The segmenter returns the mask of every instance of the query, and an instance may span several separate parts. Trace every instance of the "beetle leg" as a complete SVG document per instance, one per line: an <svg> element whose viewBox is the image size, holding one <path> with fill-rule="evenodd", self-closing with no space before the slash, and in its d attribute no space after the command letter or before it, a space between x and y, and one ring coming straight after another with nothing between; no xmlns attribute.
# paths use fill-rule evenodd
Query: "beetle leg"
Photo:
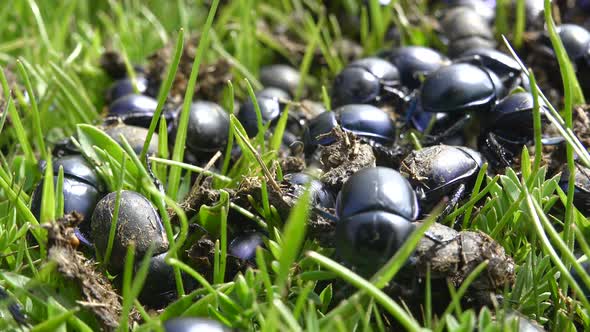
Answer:
<svg viewBox="0 0 590 332"><path fill-rule="evenodd" d="M453 125L446 129L442 133L435 135L424 135L423 139L422 144L427 146L434 145L438 144L445 139L455 134L464 128L467 123L471 120L471 116L469 114L465 114L465 115L458 119Z"/></svg>
<svg viewBox="0 0 590 332"><path fill-rule="evenodd" d="M450 198L446 205L444 209L438 217L438 218L437 222L441 222L456 206L461 198L464 196L466 190L466 186L463 182L461 184L453 194Z"/></svg>
<svg viewBox="0 0 590 332"><path fill-rule="evenodd" d="M148 155L146 153L146 161L145 159L146 165L146 169L152 181L158 190L159 191L164 194L165 194L165 190L162 184L158 178L157 178L153 172L151 163L150 163Z"/></svg>
<svg viewBox="0 0 590 332"><path fill-rule="evenodd" d="M510 167L511 165L512 156L510 154L497 140L495 134L489 132L486 136L485 142L490 152L494 154L499 160L498 162L505 167Z"/></svg>
<svg viewBox="0 0 590 332"><path fill-rule="evenodd" d="M326 211L321 208L313 206L312 211L324 218L334 223L338 222L338 217Z"/></svg>
<svg viewBox="0 0 590 332"><path fill-rule="evenodd" d="M4 301L8 302L8 309L10 313L13 318L19 325L24 326L30 326L27 320L27 316L23 313L20 305L10 298L9 294L3 289L5 288L0 287L0 301Z"/></svg>

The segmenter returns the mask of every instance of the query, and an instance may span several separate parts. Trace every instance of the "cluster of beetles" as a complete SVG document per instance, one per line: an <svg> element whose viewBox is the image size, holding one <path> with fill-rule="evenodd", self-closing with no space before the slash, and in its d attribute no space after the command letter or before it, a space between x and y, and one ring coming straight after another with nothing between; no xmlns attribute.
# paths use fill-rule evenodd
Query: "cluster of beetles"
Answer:
<svg viewBox="0 0 590 332"><path fill-rule="evenodd" d="M436 212L440 222L469 194L484 163L489 163L488 173L500 173L507 167L517 168L522 149L534 145L533 100L529 79L517 61L498 44L493 31L494 13L493 0L446 1L439 14L440 38L447 52L421 46L400 46L349 62L335 77L328 88L330 104L311 102L304 105L293 102L302 79L299 70L287 64L275 64L262 67L258 76L264 88L256 92L256 100L247 99L237 104L237 117L249 137L256 137L262 128L271 132L287 107L289 114L281 148L281 158L298 158L305 167L284 175L280 185L297 198L307 189L311 192L312 218L326 219L333 238L334 258L363 276L370 276L394 255L416 228L417 222ZM148 252L152 253L149 274L139 300L149 307L160 308L177 298L173 270L164 260L170 247L158 212L149 198L131 190L122 190L117 224L108 270L113 275L122 273L127 247L134 242L137 262ZM105 183L72 139L68 138L54 146L53 175L57 182L59 167L63 168L64 213L79 212L84 218L74 232L81 248L91 257L105 255L118 192L107 192ZM108 105L100 129L118 142L123 135L139 155L158 103L148 88L156 83L138 66L135 79L116 74L104 97ZM230 112L215 101L195 99L190 107L185 154L185 163L203 166L219 151L226 152L230 130ZM590 32L583 26L589 22L558 24L557 31L574 66L583 90L590 87ZM537 32L527 47L524 60L551 68L559 75L556 58L547 32L543 30L543 1L526 1L527 31ZM368 145L373 155L363 168L345 173L339 181L326 183L324 175L333 167L325 163L328 148L343 141L349 146ZM231 228L228 254L253 266L256 248L265 246L267 231L252 226L242 230L237 220ZM499 245L481 234L472 232L473 237L492 244L504 262L498 275L504 273L503 282L485 282L488 293L499 293L513 280L514 264ZM421 245L444 246L469 231L438 225L426 234ZM590 192L589 171L579 164L576 185L575 204L582 213L590 212L587 202ZM168 125L169 144L173 146L182 107L166 105L162 116ZM175 319L166 323L166 331L186 331L200 324L211 324L198 319ZM41 181L32 195L31 211L39 217L43 190ZM418 250L406 265L420 265L431 250ZM565 144L559 137L543 134L543 143L559 146ZM148 155L156 155L158 138L153 137L148 150ZM546 87L560 91L559 80L546 79ZM460 267L445 267L454 271L440 270L440 279L446 279ZM242 152L237 145L231 147L232 161L238 160ZM544 116L548 106L540 102L544 128L549 126ZM567 188L566 177L560 184ZM350 160L343 160L344 169Z"/></svg>

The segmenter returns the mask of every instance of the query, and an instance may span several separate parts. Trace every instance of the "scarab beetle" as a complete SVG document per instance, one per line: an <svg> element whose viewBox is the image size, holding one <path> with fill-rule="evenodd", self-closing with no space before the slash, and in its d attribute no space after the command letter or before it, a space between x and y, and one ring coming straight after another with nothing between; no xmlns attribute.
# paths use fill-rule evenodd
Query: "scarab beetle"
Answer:
<svg viewBox="0 0 590 332"><path fill-rule="evenodd" d="M335 199L333 194L326 188L322 182L305 173L292 173L284 175L284 180L290 184L290 194L296 197L300 197L303 193L309 182L311 201L313 206L319 206L323 208L333 208L335 204Z"/></svg>
<svg viewBox="0 0 590 332"><path fill-rule="evenodd" d="M319 145L328 145L335 141L333 137L328 136L332 129L339 125L344 129L372 142L386 146L394 143L396 139L396 130L395 123L386 112L372 105L356 104L352 104L343 106L331 112L326 112L322 113L310 121L304 133L304 141L306 153L311 153Z"/></svg>
<svg viewBox="0 0 590 332"><path fill-rule="evenodd" d="M301 78L299 72L294 68L288 65L277 64L263 67L260 70L260 80L264 87L274 87L280 89L289 93L291 97L294 97Z"/></svg>
<svg viewBox="0 0 590 332"><path fill-rule="evenodd" d="M411 90L418 88L421 84L420 75L425 76L441 67L450 63L447 57L436 51L428 47L416 46L407 46L385 51L380 53L380 57L384 58L393 64L399 71L401 82L404 86Z"/></svg>
<svg viewBox="0 0 590 332"><path fill-rule="evenodd" d="M166 255L169 253L165 252L154 256L150 260L148 271L143 287L138 297L139 301L143 304L153 308L160 308L166 306L177 298L177 292L173 267L165 262ZM185 291L190 291L194 286L194 280L182 274ZM140 261L137 261L136 265L136 269L139 268Z"/></svg>
<svg viewBox="0 0 590 332"><path fill-rule="evenodd" d="M467 62L484 67L495 73L503 84L506 91L510 91L517 86L520 86L528 91L530 88L528 77L521 69L517 61L509 55L494 49L486 48L474 48L462 53L456 61Z"/></svg>
<svg viewBox="0 0 590 332"><path fill-rule="evenodd" d="M487 21L487 22L492 23L495 17L495 1L475 0L448 0L447 3L452 7L464 6L470 8L476 13Z"/></svg>
<svg viewBox="0 0 590 332"><path fill-rule="evenodd" d="M414 229L412 222L417 218L419 211L417 198L408 181L397 171L383 167L372 167L363 169L354 174L346 181L337 197L336 208L337 220L336 227L335 244L337 252L346 262L366 271L374 271L387 261L401 246L409 235Z"/></svg>
<svg viewBox="0 0 590 332"><path fill-rule="evenodd" d="M268 88L260 91L256 94L256 98L260 111L263 125L278 120L282 109L285 107L281 100L285 99L287 100L290 98L288 93L280 89L274 88ZM256 136L258 132L258 124L257 116L254 104L252 100L248 100L241 105L237 117L240 122L250 137Z"/></svg>
<svg viewBox="0 0 590 332"><path fill-rule="evenodd" d="M107 126L103 128L104 132L110 136L114 140L118 143L122 145L121 135L126 139L131 146L135 153L140 154L147 136L148 130L144 128L125 124L121 123L115 123L117 124ZM148 149L148 154L153 154L157 153L158 149L158 135L154 134L150 142Z"/></svg>
<svg viewBox="0 0 590 332"><path fill-rule="evenodd" d="M481 47L494 48L495 44L492 29L486 20L470 7L464 6L451 7L445 12L441 22L442 30L449 41L448 50L449 56L453 57L464 52L469 49Z"/></svg>
<svg viewBox="0 0 590 332"><path fill-rule="evenodd" d="M569 57L570 57L571 61L575 63L587 56L590 42L590 32L581 26L574 24L562 24L556 28L558 34ZM543 51L550 55L554 56L552 44L547 31L541 36L541 42L544 47Z"/></svg>
<svg viewBox="0 0 590 332"><path fill-rule="evenodd" d="M229 254L243 260L253 260L255 257L257 248L263 246L263 235L258 232L248 232L237 236L229 243L228 250Z"/></svg>
<svg viewBox="0 0 590 332"><path fill-rule="evenodd" d="M422 211L430 211L443 197L448 196L452 197L441 218L453 208L466 191L472 186L483 163L483 159L479 153L466 147L458 147L443 145L437 145L414 151L403 160L399 171L407 177L417 193Z"/></svg>
<svg viewBox="0 0 590 332"><path fill-rule="evenodd" d="M219 105L213 102L205 101L196 101L191 104L187 131L186 148L198 159L209 159L216 151L223 151L226 147L229 134L229 116L225 110ZM172 137L175 137L175 130L172 130ZM176 121L174 128L178 127L178 121Z"/></svg>
<svg viewBox="0 0 590 332"><path fill-rule="evenodd" d="M349 104L370 104L379 105L393 100L397 97L403 99L404 95L400 80L400 74L397 68L392 64L386 60L374 57L369 57L352 62L339 73L334 79L332 88L331 101L333 108Z"/></svg>
<svg viewBox="0 0 590 332"><path fill-rule="evenodd" d="M108 117L119 117L125 124L132 125L148 128L151 122L157 107L157 101L150 97L144 95L130 94L116 100L109 106ZM164 113L168 121L171 120L171 114Z"/></svg>
<svg viewBox="0 0 590 332"><path fill-rule="evenodd" d="M126 78L114 81L106 92L105 99L107 103L111 103L119 99L128 95L135 94L136 92L133 85L133 81L129 78ZM147 91L148 83L147 79L143 76L136 77L135 86L137 89L137 93L143 94Z"/></svg>
<svg viewBox="0 0 590 332"><path fill-rule="evenodd" d="M111 256L109 262L109 267L116 273L121 271L125 261L127 248L131 243L135 243L135 258L139 260L145 255L150 245L154 247L154 255L164 252L168 247L168 243L160 217L149 200L142 195L133 191L123 190L120 197L120 204ZM100 257L105 257L111 225L113 221L116 196L117 192L112 192L100 200L97 204L92 215L91 224L91 232L97 252L100 253Z"/></svg>
<svg viewBox="0 0 590 332"><path fill-rule="evenodd" d="M532 141L534 137L533 110L533 96L527 92L522 92L509 95L498 103L491 111L483 116L483 122L485 124L479 138L479 148L495 167L501 162L505 167L510 165L512 157L520 152L523 146ZM540 110L542 116L546 111L546 107L544 103L540 102Z"/></svg>
<svg viewBox="0 0 590 332"><path fill-rule="evenodd" d="M70 213L75 211L81 214L84 218L75 232L80 241L84 244L89 246L91 241L90 232L90 220L95 206L101 197L103 184L91 165L88 163L82 155L67 155L53 161L53 179L55 184L57 182L59 167L63 167L64 176L63 181L63 185L64 213ZM36 217L39 218L41 209L43 186L43 180L37 186L32 197L31 210ZM45 169L44 164L41 169Z"/></svg>
<svg viewBox="0 0 590 332"><path fill-rule="evenodd" d="M423 83L416 98L412 101L407 116L414 123L428 123L429 115L422 113L449 113L450 127L445 129L438 139L447 137L457 132L467 123L474 113L484 113L492 108L496 101L504 95L504 87L498 76L488 69L467 63L456 63L449 66L442 67L428 76ZM433 144L438 141L434 140L425 144Z"/></svg>
<svg viewBox="0 0 590 332"><path fill-rule="evenodd" d="M214 320L204 318L190 317L178 317L167 320L164 324L164 332L194 332L198 331L207 332L227 332L232 331L223 325L219 322Z"/></svg>

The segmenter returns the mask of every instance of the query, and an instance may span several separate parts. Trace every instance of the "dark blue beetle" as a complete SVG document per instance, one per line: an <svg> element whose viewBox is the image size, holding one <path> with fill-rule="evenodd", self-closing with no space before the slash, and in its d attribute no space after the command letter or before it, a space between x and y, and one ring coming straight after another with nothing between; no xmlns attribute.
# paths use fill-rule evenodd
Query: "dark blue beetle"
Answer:
<svg viewBox="0 0 590 332"><path fill-rule="evenodd" d="M448 53L450 57L454 57L470 49L482 47L491 48L495 48L495 42L492 29L489 23L475 10L468 6L456 6L445 11L443 17L440 21L443 33L448 40Z"/></svg>
<svg viewBox="0 0 590 332"><path fill-rule="evenodd" d="M380 52L380 57L384 58L396 66L399 72L402 85L411 90L418 88L421 84L420 76L425 76L445 65L450 63L449 59L437 51L427 47L417 46L406 46L386 51Z"/></svg>
<svg viewBox="0 0 590 332"><path fill-rule="evenodd" d="M265 88L274 87L289 93L290 97L294 97L298 86L301 80L301 77L298 70L288 65L278 64L262 67L260 70L260 81Z"/></svg>
<svg viewBox="0 0 590 332"><path fill-rule="evenodd" d="M228 247L228 252L229 254L242 260L254 260L256 255L256 248L264 246L263 239L263 235L258 232L249 232L236 236L230 243Z"/></svg>
<svg viewBox="0 0 590 332"><path fill-rule="evenodd" d="M165 252L169 246L160 217L150 201L142 195L134 191L122 190L120 198L120 205L112 251L108 267L115 273L121 272L124 265L127 249L132 241L135 245L135 256L137 260L141 260L151 246L154 250L153 255ZM112 192L100 200L95 207L91 220L91 232L96 251L100 253L100 257L105 257L111 225L113 223L116 192Z"/></svg>
<svg viewBox="0 0 590 332"><path fill-rule="evenodd" d="M91 165L87 162L83 156L78 154L64 156L53 161L54 183L57 183L57 176L60 165L64 172L63 187L64 213L70 213L75 211L81 214L84 218L76 230L75 233L82 243L91 247L90 226L90 218L97 203L102 196L103 184ZM31 210L36 217L40 217L43 187L43 180L37 186L32 197ZM44 170L46 164L43 163L40 167Z"/></svg>
<svg viewBox="0 0 590 332"><path fill-rule="evenodd" d="M304 192L306 185L310 185L310 193L312 205L324 208L333 208L335 204L335 200L334 196L325 186L322 182L307 174L303 173L292 173L284 175L284 180L290 184L290 194L296 197L300 197Z"/></svg>
<svg viewBox="0 0 590 332"><path fill-rule="evenodd" d="M483 116L483 120L482 131L479 138L479 148L494 167L501 165L509 166L513 157L521 152L523 146L533 141L534 137L533 108L533 96L527 92L511 94L502 100L494 107L492 111ZM546 119L542 116L547 110L545 104L540 101L540 108L542 119Z"/></svg>
<svg viewBox="0 0 590 332"><path fill-rule="evenodd" d="M352 175L343 186L337 198L336 207L337 218L335 244L337 252L346 262L357 267L362 271L373 272L384 264L402 246L406 239L414 229L412 222L416 220L419 212L417 197L407 180L395 170L383 167L364 168Z"/></svg>
<svg viewBox="0 0 590 332"><path fill-rule="evenodd" d="M217 321L205 318L189 317L180 317L176 318L172 318L163 323L165 332L195 332L199 331L204 332L227 332L231 330L223 325Z"/></svg>
<svg viewBox="0 0 590 332"><path fill-rule="evenodd" d="M442 218L452 210L467 190L471 189L483 163L483 158L479 153L469 148L444 145L436 145L411 152L401 163L400 172L407 177L417 193L421 209L425 212L430 211L443 197L450 196L451 198L446 208L438 218Z"/></svg>
<svg viewBox="0 0 590 332"><path fill-rule="evenodd" d="M528 76L524 73L516 60L507 54L494 49L486 48L474 48L462 53L456 61L465 62L469 62L475 65L478 65L488 69L492 72L497 75L500 80L503 84L505 91L510 91L516 87L519 86L528 91L530 90L530 86Z"/></svg>
<svg viewBox="0 0 590 332"><path fill-rule="evenodd" d="M398 70L394 65L387 61L376 57L371 57L358 60L351 63L340 72L333 81L331 100L333 108L349 104L368 104L379 105L393 101L396 97L401 98L405 94L401 89L400 74Z"/></svg>
<svg viewBox="0 0 590 332"><path fill-rule="evenodd" d="M311 153L319 145L328 145L334 142L334 138L328 135L338 124L343 130L351 132L364 139L386 146L392 145L396 139L396 130L395 123L386 112L372 105L353 104L343 106L331 112L325 112L310 121L304 133L304 141L306 153Z"/></svg>
<svg viewBox="0 0 590 332"><path fill-rule="evenodd" d="M137 93L134 89L133 83L130 78L126 78L118 80L112 83L106 93L105 97L106 103L111 103L122 97L129 95L138 93L143 94L147 91L148 85L147 79L143 76L138 76L136 78L136 82Z"/></svg>
<svg viewBox="0 0 590 332"><path fill-rule="evenodd" d="M270 122L273 123L277 121L285 104L281 101L291 99L288 93L280 89L274 88L267 88L260 91L256 94L256 99L260 108L262 124L265 125ZM252 100L248 100L241 105L237 117L240 122L246 131L249 137L253 137L257 135L258 131L258 122L255 107Z"/></svg>

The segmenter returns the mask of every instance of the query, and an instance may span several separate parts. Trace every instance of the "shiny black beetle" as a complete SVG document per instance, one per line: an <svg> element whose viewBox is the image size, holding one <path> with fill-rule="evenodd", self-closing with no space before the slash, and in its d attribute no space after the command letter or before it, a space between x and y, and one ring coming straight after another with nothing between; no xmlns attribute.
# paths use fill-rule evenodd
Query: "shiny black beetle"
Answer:
<svg viewBox="0 0 590 332"><path fill-rule="evenodd" d="M91 246L90 227L90 218L98 201L102 197L103 183L93 168L85 159L81 154L74 154L55 159L52 163L53 167L53 179L55 184L57 181L59 166L63 167L64 176L63 181L63 191L64 213L70 213L75 211L81 214L84 218L78 227L75 231L76 235L82 243L88 246ZM43 186L43 180L37 186L32 197L31 210L38 219L41 213L41 209ZM45 164L41 164L41 168L45 169Z"/></svg>
<svg viewBox="0 0 590 332"><path fill-rule="evenodd" d="M399 171L407 177L414 188L419 199L421 209L426 212L431 210L444 196L450 196L451 198L447 206L439 218L444 218L455 206L464 194L473 184L483 164L483 159L479 153L466 147L458 147L443 145L437 145L414 151L403 160Z"/></svg>
<svg viewBox="0 0 590 332"><path fill-rule="evenodd" d="M284 101L291 99L288 93L278 88L267 88L260 91L256 94L256 100L260 109L262 124L265 125L270 122L271 124L277 121L285 105ZM257 135L258 131L258 121L254 103L249 99L241 105L237 117L244 128L249 137L253 137Z"/></svg>
<svg viewBox="0 0 590 332"><path fill-rule="evenodd" d="M402 85L411 90L418 88L421 84L421 76L425 76L445 65L451 64L449 59L437 51L428 47L416 46L407 46L381 52L379 56L389 61L398 69Z"/></svg>
<svg viewBox="0 0 590 332"><path fill-rule="evenodd" d="M334 79L332 88L331 101L333 108L349 104L367 104L380 105L397 100L404 100L406 94L403 90L400 80L400 74L397 68L392 64L386 60L374 57L370 57L357 60L351 63L342 70Z"/></svg>
<svg viewBox="0 0 590 332"><path fill-rule="evenodd" d="M343 186L337 198L336 207L337 216L335 242L337 253L348 263L364 271L373 272L385 263L401 246L414 228L412 221L416 220L419 212L417 197L406 179L395 170L383 167L364 168L351 176Z"/></svg>
<svg viewBox="0 0 590 332"><path fill-rule="evenodd" d="M109 104L123 97L136 93L134 86L133 87L134 82L129 78L123 78L112 83L108 89L105 95L105 101ZM137 89L137 93L142 94L146 93L148 85L147 79L143 76L137 76L135 82L135 86Z"/></svg>
<svg viewBox="0 0 590 332"><path fill-rule="evenodd" d="M495 48L495 43L493 33L491 27L486 20L474 9L467 6L456 6L446 10L441 21L440 21L444 35L448 40L448 53L450 57L454 57L470 49L482 47L489 48Z"/></svg>
<svg viewBox="0 0 590 332"><path fill-rule="evenodd" d="M214 320L204 318L190 317L180 317L176 318L172 318L163 323L165 332L193 332L197 331L216 332L227 332L231 330L223 325L219 322Z"/></svg>
<svg viewBox="0 0 590 332"><path fill-rule="evenodd" d="M396 141L396 127L394 122L386 112L372 105L356 104L350 104L338 108L331 112L326 112L322 113L310 121L305 130L303 138L305 146L306 153L312 153L318 145L328 145L334 142L334 138L329 135L333 128L339 125L343 130L351 132L364 139L376 144L384 146L390 146Z"/></svg>
<svg viewBox="0 0 590 332"><path fill-rule="evenodd" d="M135 153L140 154L149 130L142 127L123 124L125 123L116 122L103 127L104 132L110 136L113 140L122 145L121 135L125 138L131 146ZM148 154L154 154L158 152L158 135L154 133L150 142L148 149Z"/></svg>
<svg viewBox="0 0 590 332"><path fill-rule="evenodd" d="M116 100L109 106L107 118L118 118L128 125L137 126L145 128L149 128L153 117L157 107L157 101L149 96L134 94L129 94ZM171 112L163 112L163 116L165 117L168 124L172 123L175 115Z"/></svg>
<svg viewBox="0 0 590 332"><path fill-rule="evenodd" d="M335 199L333 194L327 189L323 183L307 173L292 173L284 175L284 181L290 183L289 194L299 198L303 193L306 187L309 183L312 206L318 206L324 208L333 208L335 204Z"/></svg>
<svg viewBox="0 0 590 332"><path fill-rule="evenodd" d="M263 67L260 70L260 81L264 87L274 87L289 93L290 97L294 97L298 86L301 80L301 77L298 71L294 68L288 65L277 64Z"/></svg>
<svg viewBox="0 0 590 332"><path fill-rule="evenodd" d="M491 110L496 101L504 95L505 90L499 77L493 72L486 68L466 63L456 63L441 68L429 75L423 83L417 96L412 102L407 115L409 120L415 124L428 122L430 118L438 113L447 113L450 127L442 130L438 137L430 137L430 141L426 140L425 145L431 145L437 143L441 140L461 130L474 114L484 113Z"/></svg>
<svg viewBox="0 0 590 332"><path fill-rule="evenodd" d="M575 176L574 191L574 206L585 216L590 216L590 169L576 162ZM569 172L567 167L564 167L560 180L559 185L566 193L568 189L569 177Z"/></svg>
<svg viewBox="0 0 590 332"><path fill-rule="evenodd" d="M531 142L534 138L533 109L533 95L527 92L522 92L509 95L498 103L491 112L487 113L483 118L483 122L482 131L479 138L479 148L494 167L503 166L510 166L513 157L521 152L522 147ZM541 101L540 106L541 116L546 112L546 106Z"/></svg>
<svg viewBox="0 0 590 332"><path fill-rule="evenodd" d="M186 146L188 150L197 160L206 161L217 151L223 151L226 147L229 134L229 116L225 110L219 105L213 102L205 101L196 101L191 104L187 132ZM176 129L178 125L178 118L172 130L172 138L176 137Z"/></svg>
<svg viewBox="0 0 590 332"><path fill-rule="evenodd" d="M149 200L137 192L123 190L121 194L119 211L111 256L109 262L109 267L116 273L121 271L124 265L127 248L132 241L135 245L135 257L138 261L145 255L149 247L154 246L154 255L164 252L168 247L168 243L160 217ZM105 257L111 225L113 221L116 196L117 192L112 192L100 200L97 204L92 215L91 224L91 232L95 247L100 257Z"/></svg>

